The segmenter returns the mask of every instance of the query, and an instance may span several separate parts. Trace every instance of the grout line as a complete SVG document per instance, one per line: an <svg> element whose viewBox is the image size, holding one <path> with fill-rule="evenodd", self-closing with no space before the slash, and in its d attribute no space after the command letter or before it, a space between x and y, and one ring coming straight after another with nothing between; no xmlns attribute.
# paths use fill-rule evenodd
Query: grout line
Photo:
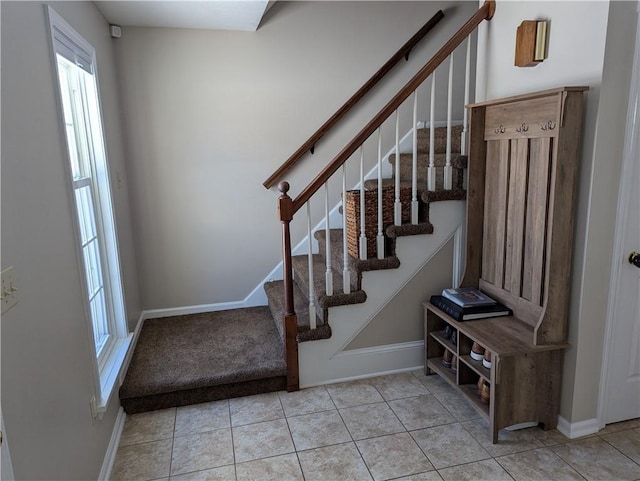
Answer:
<svg viewBox="0 0 640 481"><path fill-rule="evenodd" d="M177 408L178 407L174 408L173 425L173 434L171 438L171 449L169 463L169 468L168 477L170 478L172 474L172 467L174 450L175 440L175 432L177 417Z"/></svg>

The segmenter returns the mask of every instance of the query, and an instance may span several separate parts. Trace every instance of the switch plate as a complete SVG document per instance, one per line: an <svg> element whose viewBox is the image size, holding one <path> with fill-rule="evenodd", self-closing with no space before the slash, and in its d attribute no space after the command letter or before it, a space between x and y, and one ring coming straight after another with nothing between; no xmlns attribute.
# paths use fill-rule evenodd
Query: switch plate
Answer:
<svg viewBox="0 0 640 481"><path fill-rule="evenodd" d="M16 282L14 276L13 267L9 267L1 272L0 300L1 304L1 313L3 314L18 302Z"/></svg>

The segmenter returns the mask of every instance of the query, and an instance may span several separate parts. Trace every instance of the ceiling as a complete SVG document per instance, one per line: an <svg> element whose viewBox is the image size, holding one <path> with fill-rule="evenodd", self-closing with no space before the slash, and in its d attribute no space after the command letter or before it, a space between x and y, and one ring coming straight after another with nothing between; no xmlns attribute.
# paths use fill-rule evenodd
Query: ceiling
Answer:
<svg viewBox="0 0 640 481"><path fill-rule="evenodd" d="M109 23L121 26L158 27L250 31L256 31L263 16L274 2L265 0L165 1L147 0L140 1L95 1L97 6Z"/></svg>

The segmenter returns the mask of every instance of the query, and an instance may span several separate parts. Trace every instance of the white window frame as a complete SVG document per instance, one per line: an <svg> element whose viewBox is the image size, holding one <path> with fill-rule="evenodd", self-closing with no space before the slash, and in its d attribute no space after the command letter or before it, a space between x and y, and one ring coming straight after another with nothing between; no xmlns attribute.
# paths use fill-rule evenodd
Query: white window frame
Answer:
<svg viewBox="0 0 640 481"><path fill-rule="evenodd" d="M80 274L83 290L82 295L90 342L95 383L95 395L90 401L94 417L100 417L105 412L110 399L115 390L117 382L133 337L128 331L124 295L120 267L116 226L110 184L108 156L105 142L95 49L50 7L45 5L45 9L49 22L55 86L62 134L67 161L65 165L68 173L70 200L75 221L74 229L75 245L81 270ZM90 190L89 198L95 220L95 234L100 247L98 255L102 271L100 288L105 299L106 324L108 332L100 346L96 344L95 330L90 302L89 282L89 269L86 265L83 247L91 242L82 238L87 226L82 224L76 193L84 187ZM77 149L77 141L72 146L68 138L59 62L78 80L80 103L90 106L80 119L73 109L74 129L83 123L89 133L85 147L89 157L88 172L72 167L72 150ZM85 71L93 78L93 82L83 82L82 78L86 77Z"/></svg>

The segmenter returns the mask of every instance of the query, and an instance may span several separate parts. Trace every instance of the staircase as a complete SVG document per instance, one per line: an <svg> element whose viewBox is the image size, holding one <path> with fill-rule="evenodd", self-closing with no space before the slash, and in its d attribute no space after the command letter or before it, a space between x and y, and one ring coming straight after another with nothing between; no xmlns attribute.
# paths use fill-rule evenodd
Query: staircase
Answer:
<svg viewBox="0 0 640 481"><path fill-rule="evenodd" d="M264 284L269 306L145 320L129 370L120 391L121 404L128 414L235 397L282 390L286 389L286 373L283 344L284 340L283 318L285 313L283 280ZM331 229L330 238L335 289L333 295L325 295L326 235L324 229L314 233L320 252L312 256L315 265L313 288L318 305L315 329L310 329L308 255L293 256L295 311L298 319L297 342L305 343L332 338L332 308L367 303L366 285L363 281L363 272L381 271L378 275L384 280L385 271L399 268L403 260L396 255L396 245L399 238L409 235L430 234L439 227L431 224L429 215L431 203L447 200L463 200L462 180L466 159L458 155L454 169L457 189L442 190L442 173L444 166L444 127L436 128L436 166L438 191L420 189L421 221L418 225L387 226L385 235L388 255L383 259L372 258L361 260L349 255L351 293L342 292L343 246L343 229ZM428 165L429 129L418 129L419 172L422 177ZM412 157L402 153L400 157L401 173L411 166ZM377 181L366 181L366 189L377 190ZM395 181L393 177L382 181L384 186ZM388 161L395 165L395 155L391 154Z"/></svg>
<svg viewBox="0 0 640 481"><path fill-rule="evenodd" d="M463 187L463 173L466 166L466 156L460 155L460 141L461 127L453 127L454 135L459 140L452 147L458 151L454 155L456 161L453 165L455 189L443 190L443 172L445 163L446 127L436 127L435 141L436 191L426 190L426 174L429 163L429 129L418 129L418 164L419 180L420 220L418 224L405 223L399 226L391 224L386 226L385 235L386 255L383 260L375 257L362 260L348 254L348 267L350 272L351 292L343 293L343 229L330 229L331 257L330 264L332 269L334 290L333 295L327 295L325 283L326 269L326 231L320 230L313 234L319 245L318 254L313 254L313 290L317 304L316 329L310 330L309 307L309 266L307 255L298 255L293 257L295 311L298 318L297 341L302 342L330 338L331 332L329 308L364 303L367 299L367 294L362 285L362 272L399 268L401 260L396 256L396 238L410 235L431 234L434 228L429 219L429 207L434 202L448 200L463 200L467 197ZM276 320L284 319L284 280L266 282L264 286L272 316ZM411 154L400 154L401 188L411 189L411 183L406 181L405 172L411 172L413 159ZM365 187L368 192L378 190L378 180L366 180ZM383 179L383 188L394 185L395 178L392 174L391 178ZM284 328L281 321L276 324L284 341ZM387 160L395 166L395 154L391 154ZM352 191L357 196L359 191Z"/></svg>
<svg viewBox="0 0 640 481"><path fill-rule="evenodd" d="M264 287L269 306L146 320L119 395L126 413L137 412L286 389L292 392L299 389L301 376L305 385L321 384L343 378L359 377L423 364L424 347L392 357L389 349L361 364L345 362L345 347L431 258L449 240L460 232L464 217L464 170L467 166L467 115L463 105L469 104L471 34L482 21L492 19L496 2L488 0L295 198L288 197L289 183L280 182L278 208L283 236L283 281L267 282ZM448 59L447 128L413 129L413 153L401 153L399 135L400 105L413 95L413 126L417 125L419 87L431 76L430 125L434 125L435 70ZM316 143L402 58L408 56L415 43L444 15L439 12L263 184L271 189L307 152L313 153ZM377 132L378 136L378 179L368 181L364 176L364 155L360 156L360 189L347 192L345 163ZM456 96L464 112L463 126L452 127L454 50L466 40L465 94ZM296 213L306 206L308 215L308 238L314 235L320 249L313 254L310 241L307 255L292 255L290 225ZM342 168L343 228L330 229L328 182ZM394 166L391 178L382 179L381 133L383 124L396 113L396 147L387 160ZM325 229L311 233L309 200L325 185ZM365 220L372 206L366 202L375 198L377 222ZM384 220L384 208L392 209L393 219Z"/></svg>

